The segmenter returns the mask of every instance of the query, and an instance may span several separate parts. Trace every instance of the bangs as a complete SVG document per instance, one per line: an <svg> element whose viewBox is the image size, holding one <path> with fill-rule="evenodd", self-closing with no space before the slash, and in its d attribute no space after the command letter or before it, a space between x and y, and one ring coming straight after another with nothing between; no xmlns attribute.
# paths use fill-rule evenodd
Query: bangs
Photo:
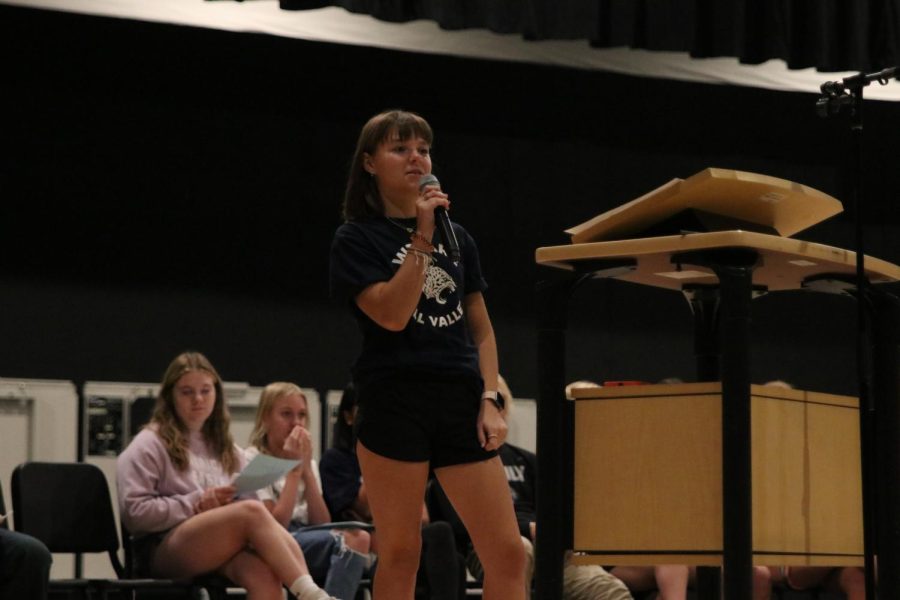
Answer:
<svg viewBox="0 0 900 600"><path fill-rule="evenodd" d="M418 115L404 111L392 111L381 115L373 125L372 135L369 139L374 142L373 146L392 139L395 134L398 141L405 141L414 138L421 138L431 146L433 142L433 132L427 121ZM368 150L374 151L374 147Z"/></svg>
<svg viewBox="0 0 900 600"><path fill-rule="evenodd" d="M399 140L404 141L413 138L422 138L430 145L433 140L433 136L431 128L425 120L420 117L406 113L396 124L396 130ZM391 131L386 134L390 135Z"/></svg>

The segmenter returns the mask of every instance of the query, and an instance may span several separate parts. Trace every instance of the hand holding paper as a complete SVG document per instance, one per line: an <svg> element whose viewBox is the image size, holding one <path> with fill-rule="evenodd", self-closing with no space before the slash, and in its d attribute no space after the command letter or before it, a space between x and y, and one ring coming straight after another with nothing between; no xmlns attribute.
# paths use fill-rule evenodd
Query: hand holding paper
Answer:
<svg viewBox="0 0 900 600"><path fill-rule="evenodd" d="M301 461L278 458L270 455L260 453L246 466L233 482L238 494L254 491L275 482L293 468Z"/></svg>

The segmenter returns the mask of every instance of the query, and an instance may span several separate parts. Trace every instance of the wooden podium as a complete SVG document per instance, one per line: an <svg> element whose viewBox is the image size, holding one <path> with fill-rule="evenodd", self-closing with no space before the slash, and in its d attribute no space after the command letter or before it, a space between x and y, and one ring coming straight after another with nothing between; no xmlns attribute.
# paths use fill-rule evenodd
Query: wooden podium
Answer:
<svg viewBox="0 0 900 600"><path fill-rule="evenodd" d="M752 173L709 168L686 180L674 180L638 199L569 230L573 244L536 249L536 262L566 273L538 285L539 344L537 590L538 600L560 599L564 551L576 550L575 561L608 564L654 564L669 562L723 567L721 588L727 600L751 599L751 564L861 565L864 561L864 501L861 482L867 450L859 435L866 430L856 399L750 385L749 327L752 298L764 293L803 290L856 295L854 252L786 237L842 210L839 201L799 184ZM577 391L575 402L565 401L565 332L568 299L578 284L594 278L610 278L684 292L694 313L698 380L706 383ZM900 266L865 256L866 296L873 322L876 375L875 400L885 414L874 453L887 456L877 473L885 488L900 487L900 415L897 410L900 302L872 285L900 281ZM879 547L879 574L900 563L899 503L883 502L879 522L890 525ZM653 431L684 447L684 460L676 460L635 441ZM688 502L654 501L645 486L675 485ZM879 584L900 598L897 575L886 574ZM699 592L702 598L719 597L719 585ZM840 485L849 487L841 492L827 491Z"/></svg>
<svg viewBox="0 0 900 600"><path fill-rule="evenodd" d="M722 384L713 382L671 385L647 385L575 390L573 545L576 563L722 565ZM863 565L862 509L858 402L856 398L753 385L751 389L751 470L753 518L753 563L769 565Z"/></svg>

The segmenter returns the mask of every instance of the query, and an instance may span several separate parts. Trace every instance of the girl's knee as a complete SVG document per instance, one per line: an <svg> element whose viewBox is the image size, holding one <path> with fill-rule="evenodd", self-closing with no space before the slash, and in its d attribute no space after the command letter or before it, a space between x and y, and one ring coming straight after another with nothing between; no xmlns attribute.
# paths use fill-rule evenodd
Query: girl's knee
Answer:
<svg viewBox="0 0 900 600"><path fill-rule="evenodd" d="M753 566L752 575L753 597L759 599L764 599L768 600L771 596L772 585L771 574L768 568L763 566Z"/></svg>
<svg viewBox="0 0 900 600"><path fill-rule="evenodd" d="M415 572L418 568L422 545L420 537L410 538L395 538L387 540L380 537L378 550L379 562L392 565L396 568L405 570Z"/></svg>
<svg viewBox="0 0 900 600"><path fill-rule="evenodd" d="M753 566L753 579L754 585L765 586L771 585L771 574L767 566Z"/></svg>
<svg viewBox="0 0 900 600"><path fill-rule="evenodd" d="M842 568L838 577L841 588L845 591L858 590L865 590L865 573L862 569L854 567Z"/></svg>
<svg viewBox="0 0 900 600"><path fill-rule="evenodd" d="M509 546L508 544L509 560L508 568L518 571L524 572L527 558L526 547L522 542L522 538L520 537L510 542Z"/></svg>
<svg viewBox="0 0 900 600"><path fill-rule="evenodd" d="M239 518L240 518L252 525L257 525L272 519L271 513L268 510L261 502L250 500L236 502L232 505Z"/></svg>
<svg viewBox="0 0 900 600"><path fill-rule="evenodd" d="M520 535L495 545L489 556L483 557L482 564L486 574L491 573L507 578L512 577L523 577L526 569L526 547Z"/></svg>
<svg viewBox="0 0 900 600"><path fill-rule="evenodd" d="M346 546L353 550L364 554L369 552L371 545L371 537L368 531L358 529L351 529L342 532Z"/></svg>

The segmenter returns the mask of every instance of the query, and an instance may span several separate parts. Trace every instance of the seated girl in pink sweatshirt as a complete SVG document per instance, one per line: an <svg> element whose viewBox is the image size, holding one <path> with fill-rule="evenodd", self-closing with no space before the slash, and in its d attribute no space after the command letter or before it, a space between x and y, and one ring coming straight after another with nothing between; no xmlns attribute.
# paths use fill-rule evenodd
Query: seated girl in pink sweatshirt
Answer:
<svg viewBox="0 0 900 600"><path fill-rule="evenodd" d="M221 379L206 357L196 352L186 352L175 358L166 371L151 421L132 441L117 460L117 484L121 513L126 528L136 537L135 552L139 574L179 579L212 572L220 573L246 589L250 600L281 600L283 584L300 600L329 600L329 596L314 584L299 546L260 501L236 501L232 478L244 467L244 460L229 431L229 419Z"/></svg>

